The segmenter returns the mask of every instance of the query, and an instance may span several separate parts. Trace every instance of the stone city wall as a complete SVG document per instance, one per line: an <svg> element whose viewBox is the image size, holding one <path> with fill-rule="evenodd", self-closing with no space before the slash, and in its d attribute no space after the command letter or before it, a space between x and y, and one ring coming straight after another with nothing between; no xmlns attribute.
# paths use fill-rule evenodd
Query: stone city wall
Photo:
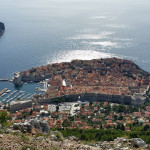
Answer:
<svg viewBox="0 0 150 150"><path fill-rule="evenodd" d="M21 101L20 101L13 103L10 104L10 112L15 112L19 110L24 109L29 107L30 109L32 106L32 100L28 100L23 102Z"/></svg>
<svg viewBox="0 0 150 150"><path fill-rule="evenodd" d="M72 95L67 95L60 97L51 98L47 99L40 99L36 100L37 103L42 104L49 103L53 103L53 99L54 100L58 98L60 99L61 98L68 99L70 101L75 101L79 100L84 101L91 101L89 100L94 101L105 102L120 103L130 105L137 105L142 104L141 103L140 101L139 104L138 103L136 104L136 102L132 103L132 99L131 96L117 95L108 95L97 93L84 93L80 94Z"/></svg>
<svg viewBox="0 0 150 150"><path fill-rule="evenodd" d="M22 76L22 81L25 82L34 81L32 82L39 81L40 81L50 78L50 76L46 76L40 77L41 76L33 77L28 76L30 77L24 76Z"/></svg>

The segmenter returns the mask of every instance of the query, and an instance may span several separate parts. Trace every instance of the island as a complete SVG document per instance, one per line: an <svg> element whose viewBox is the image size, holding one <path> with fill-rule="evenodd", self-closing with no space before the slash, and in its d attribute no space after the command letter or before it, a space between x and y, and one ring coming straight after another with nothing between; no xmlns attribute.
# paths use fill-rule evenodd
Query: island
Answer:
<svg viewBox="0 0 150 150"><path fill-rule="evenodd" d="M44 95L34 95L35 101L41 104L46 103L50 103L58 101L61 98L65 99L65 101L89 100L95 101L110 102L117 103L121 103L138 106L143 104L150 99L148 96L150 89L150 73L143 70L133 62L129 60L122 59L116 58L107 58L105 59L81 60L74 60L70 62L66 62L51 64L34 68L21 72L16 72L14 75L13 83L17 85L21 84L23 82L28 82L32 81L33 82L42 81L46 79L46 89Z"/></svg>
<svg viewBox="0 0 150 150"><path fill-rule="evenodd" d="M0 36L2 36L3 35L5 30L5 26L4 23L0 22Z"/></svg>

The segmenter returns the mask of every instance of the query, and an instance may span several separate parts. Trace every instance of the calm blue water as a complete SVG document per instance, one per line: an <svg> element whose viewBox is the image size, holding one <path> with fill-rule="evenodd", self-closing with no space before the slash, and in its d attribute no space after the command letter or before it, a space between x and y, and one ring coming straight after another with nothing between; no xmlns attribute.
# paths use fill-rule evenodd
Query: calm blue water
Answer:
<svg viewBox="0 0 150 150"><path fill-rule="evenodd" d="M0 21L5 23L6 31L4 35L0 39L0 78L5 78L12 77L15 71L22 71L30 68L36 66L44 65L48 63L65 61L69 61L73 59L87 59L111 57L115 56L132 60L145 70L150 71L150 4L149 0L98 0L20 0L0 0ZM35 84L28 85L25 85L20 88L22 90L34 92ZM13 90L16 88L10 83L4 83L0 82L0 90L6 87Z"/></svg>

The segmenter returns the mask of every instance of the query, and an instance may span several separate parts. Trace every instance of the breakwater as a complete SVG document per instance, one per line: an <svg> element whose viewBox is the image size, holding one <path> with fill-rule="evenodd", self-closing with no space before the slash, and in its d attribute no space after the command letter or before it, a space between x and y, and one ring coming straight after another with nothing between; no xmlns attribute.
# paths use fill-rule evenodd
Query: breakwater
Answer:
<svg viewBox="0 0 150 150"><path fill-rule="evenodd" d="M10 79L0 79L0 83L2 81L7 81L12 82L14 80Z"/></svg>

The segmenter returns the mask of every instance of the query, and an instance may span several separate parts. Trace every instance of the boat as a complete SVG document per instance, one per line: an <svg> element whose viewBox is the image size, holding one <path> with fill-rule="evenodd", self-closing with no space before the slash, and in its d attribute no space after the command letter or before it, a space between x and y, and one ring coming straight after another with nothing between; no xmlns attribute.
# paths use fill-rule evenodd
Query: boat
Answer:
<svg viewBox="0 0 150 150"><path fill-rule="evenodd" d="M0 96L2 97L6 95L8 93L4 93Z"/></svg>
<svg viewBox="0 0 150 150"><path fill-rule="evenodd" d="M14 91L9 95L5 98L7 99L17 92L19 90L16 90Z"/></svg>
<svg viewBox="0 0 150 150"><path fill-rule="evenodd" d="M12 90L7 90L6 93L8 93Z"/></svg>

